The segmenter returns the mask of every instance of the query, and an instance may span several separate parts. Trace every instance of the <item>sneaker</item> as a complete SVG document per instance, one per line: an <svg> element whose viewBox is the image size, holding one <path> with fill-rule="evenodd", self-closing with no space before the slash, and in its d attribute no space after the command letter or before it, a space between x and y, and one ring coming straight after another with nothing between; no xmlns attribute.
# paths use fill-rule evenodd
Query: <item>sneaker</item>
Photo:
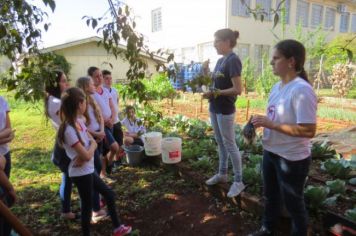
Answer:
<svg viewBox="0 0 356 236"><path fill-rule="evenodd" d="M106 211L102 209L103 210L101 210L97 212L93 212L91 220L91 223L95 224L98 223L98 222L108 218L109 216Z"/></svg>
<svg viewBox="0 0 356 236"><path fill-rule="evenodd" d="M116 182L115 179L112 178L108 176L101 176L101 178L106 184L110 185Z"/></svg>
<svg viewBox="0 0 356 236"><path fill-rule="evenodd" d="M233 182L227 195L228 197L232 198L237 196L244 190L245 186L242 182Z"/></svg>
<svg viewBox="0 0 356 236"><path fill-rule="evenodd" d="M120 227L114 230L113 235L114 236L123 236L128 234L132 231L132 227L131 226L127 226L122 224L121 226L120 224Z"/></svg>
<svg viewBox="0 0 356 236"><path fill-rule="evenodd" d="M215 175L211 177L211 178L206 181L206 184L209 185L214 185L218 183L226 183L227 181L227 175L225 175L215 174Z"/></svg>
<svg viewBox="0 0 356 236"><path fill-rule="evenodd" d="M71 212L67 212L69 213L61 213L61 218L65 220L76 220L80 219L80 214L78 214Z"/></svg>
<svg viewBox="0 0 356 236"><path fill-rule="evenodd" d="M273 236L274 234L274 233L266 228L267 227L262 226L259 230L251 234L248 234L248 236Z"/></svg>

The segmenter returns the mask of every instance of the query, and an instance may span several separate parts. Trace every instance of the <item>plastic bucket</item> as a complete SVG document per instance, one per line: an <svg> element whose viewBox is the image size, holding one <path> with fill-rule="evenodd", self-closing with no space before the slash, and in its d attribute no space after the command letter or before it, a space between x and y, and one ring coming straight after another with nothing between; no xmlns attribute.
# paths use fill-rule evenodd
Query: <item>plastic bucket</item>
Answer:
<svg viewBox="0 0 356 236"><path fill-rule="evenodd" d="M127 163L131 166L136 166L140 164L143 158L143 152L144 148L142 146L138 145L132 145L130 146L123 146L124 151L125 149Z"/></svg>
<svg viewBox="0 0 356 236"><path fill-rule="evenodd" d="M161 154L162 152L161 145L162 137L162 133L158 132L149 132L145 134L144 133L143 137L145 152L146 155L149 156L156 156Z"/></svg>
<svg viewBox="0 0 356 236"><path fill-rule="evenodd" d="M177 137L167 137L162 140L162 159L163 163L170 164L172 164L177 163L181 161L182 139Z"/></svg>

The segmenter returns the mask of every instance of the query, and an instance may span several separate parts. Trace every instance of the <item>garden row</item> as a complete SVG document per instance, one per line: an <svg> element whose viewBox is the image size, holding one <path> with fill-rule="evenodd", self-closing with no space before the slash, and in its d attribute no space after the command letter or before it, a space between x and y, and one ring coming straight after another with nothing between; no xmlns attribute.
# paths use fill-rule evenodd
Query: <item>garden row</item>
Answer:
<svg viewBox="0 0 356 236"><path fill-rule="evenodd" d="M321 222L325 222L332 217L336 219L332 222L328 222L326 226L335 225L334 221L338 221L352 228L356 228L356 163L345 159L328 146L326 141L322 143L313 143L312 150L312 163L305 191L305 196L311 220L317 228L313 229L316 231L324 231ZM166 117L153 122L154 126L150 127L150 130L162 132L165 137L180 137L183 139L182 154L182 163L173 168L180 168L181 175L193 179L197 179L199 183L204 183L203 180L214 174L215 169L218 165L218 159L217 148L214 140L211 126L206 122L196 119L189 119L181 114L174 117ZM251 210L258 214L262 210L251 206L251 202L257 204L257 208L262 208L262 179L261 174L262 150L263 152L261 137L257 137L255 142L251 145L245 144L242 134L242 128L236 124L235 128L236 138L236 142L243 154L243 179L247 187L241 198L244 198L241 204L247 206L244 210Z"/></svg>

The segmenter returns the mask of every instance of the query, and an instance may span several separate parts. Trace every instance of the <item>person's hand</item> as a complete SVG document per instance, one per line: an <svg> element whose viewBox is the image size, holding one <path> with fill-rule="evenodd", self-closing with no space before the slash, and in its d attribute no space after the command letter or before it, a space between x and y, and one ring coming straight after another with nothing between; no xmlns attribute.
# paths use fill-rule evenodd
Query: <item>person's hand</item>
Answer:
<svg viewBox="0 0 356 236"><path fill-rule="evenodd" d="M15 137L15 131L17 130L12 130L12 131L9 136L9 137L12 141Z"/></svg>
<svg viewBox="0 0 356 236"><path fill-rule="evenodd" d="M202 94L203 98L208 99L212 97L213 96L213 92L212 91L208 91L206 92L205 92Z"/></svg>
<svg viewBox="0 0 356 236"><path fill-rule="evenodd" d="M8 203L10 208L17 200L17 197L14 189L13 188L7 191L7 193L10 201Z"/></svg>
<svg viewBox="0 0 356 236"><path fill-rule="evenodd" d="M96 137L95 138L97 142L101 142L105 137L105 132L103 131L98 132L96 133Z"/></svg>
<svg viewBox="0 0 356 236"><path fill-rule="evenodd" d="M97 143L96 141L90 133L89 132L87 133L90 140L90 145L94 145L95 150L96 149L98 144Z"/></svg>
<svg viewBox="0 0 356 236"><path fill-rule="evenodd" d="M251 121L255 128L262 127L268 128L270 129L274 129L275 123L267 117L266 116L258 115L254 115Z"/></svg>
<svg viewBox="0 0 356 236"><path fill-rule="evenodd" d="M130 136L130 132L126 131L124 132L124 136Z"/></svg>
<svg viewBox="0 0 356 236"><path fill-rule="evenodd" d="M104 121L105 126L111 128L109 129L113 128L113 123L111 118L108 119Z"/></svg>
<svg viewBox="0 0 356 236"><path fill-rule="evenodd" d="M77 157L75 157L73 167L81 167L86 161L83 160Z"/></svg>

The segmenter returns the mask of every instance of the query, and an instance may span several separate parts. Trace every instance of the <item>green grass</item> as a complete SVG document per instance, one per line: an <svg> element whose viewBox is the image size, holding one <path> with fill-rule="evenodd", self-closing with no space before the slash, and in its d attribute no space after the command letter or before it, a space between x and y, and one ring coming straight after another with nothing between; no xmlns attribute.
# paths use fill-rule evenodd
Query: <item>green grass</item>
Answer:
<svg viewBox="0 0 356 236"><path fill-rule="evenodd" d="M338 97L337 93L331 89L320 89L318 95L318 96L325 97ZM356 88L354 88L350 90L346 97L346 98L351 99L356 99ZM315 92L317 92L316 89Z"/></svg>
<svg viewBox="0 0 356 236"><path fill-rule="evenodd" d="M354 111L349 110L341 108L328 107L327 105L319 105L317 113L318 117L329 119L347 121L356 122L356 112Z"/></svg>

